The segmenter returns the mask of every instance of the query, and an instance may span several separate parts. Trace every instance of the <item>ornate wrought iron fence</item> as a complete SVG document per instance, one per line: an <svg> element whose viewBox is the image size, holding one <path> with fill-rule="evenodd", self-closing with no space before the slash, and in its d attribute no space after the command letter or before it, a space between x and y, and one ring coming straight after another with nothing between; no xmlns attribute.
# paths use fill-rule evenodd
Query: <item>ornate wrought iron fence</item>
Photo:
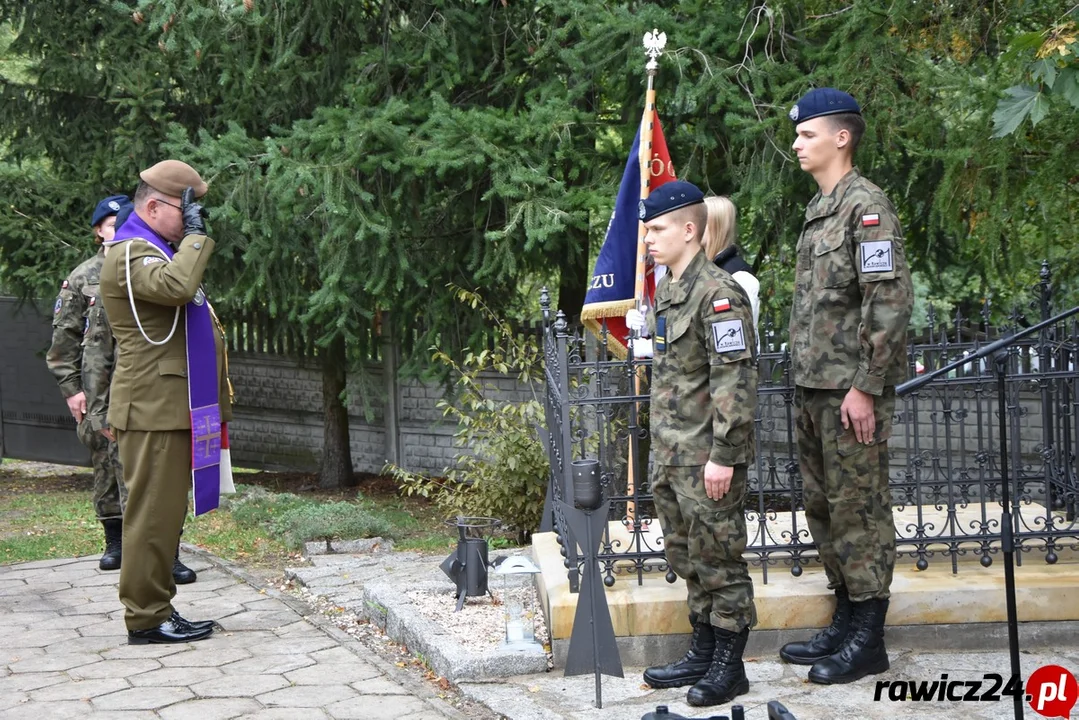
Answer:
<svg viewBox="0 0 1079 720"><path fill-rule="evenodd" d="M910 562L923 571L932 563L948 562L955 573L962 557L977 559L987 568L1001 551L998 413L1007 413L1017 560L1030 555L1052 566L1063 553L1079 553L1079 479L1076 454L1079 438L1079 323L1067 320L1009 348L1006 408L998 407L993 369L985 363L937 380L897 402L890 444L891 481L900 563ZM664 561L662 541L648 486L647 383L641 388L634 378L647 376L651 361L616 358L603 328L598 338L568 324L561 312L554 314L543 296L547 423L550 436L551 472L549 498L573 501L571 461L581 458L598 458L604 495L613 502L600 556L605 583L613 586L616 576L662 574L675 581ZM757 423L757 458L751 469L746 511L750 537L746 558L762 570L765 583L772 568L782 567L797 577L818 558L803 515L802 486L797 461L790 362L782 334L766 321L763 326ZM1052 316L1052 288L1048 263L1043 263L1041 279L1027 308L1014 308L1005 326L991 327L988 303L974 322L958 314L945 325L930 308L926 333L907 347L911 373L935 369L1029 323L1021 310L1029 310L1034 322ZM549 518L560 539L572 588L577 585L577 545L568 538L565 521L552 510Z"/></svg>

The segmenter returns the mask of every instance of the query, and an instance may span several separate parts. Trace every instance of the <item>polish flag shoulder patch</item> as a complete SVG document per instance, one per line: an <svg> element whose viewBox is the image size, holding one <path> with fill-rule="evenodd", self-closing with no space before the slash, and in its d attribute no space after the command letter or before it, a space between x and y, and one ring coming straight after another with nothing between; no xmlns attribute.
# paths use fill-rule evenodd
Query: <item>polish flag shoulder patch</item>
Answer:
<svg viewBox="0 0 1079 720"><path fill-rule="evenodd" d="M880 225L880 216L876 213L862 215L861 223L863 227L872 227Z"/></svg>
<svg viewBox="0 0 1079 720"><path fill-rule="evenodd" d="M731 306L729 298L721 298L723 299L713 300L713 309L716 313L728 311L730 310Z"/></svg>

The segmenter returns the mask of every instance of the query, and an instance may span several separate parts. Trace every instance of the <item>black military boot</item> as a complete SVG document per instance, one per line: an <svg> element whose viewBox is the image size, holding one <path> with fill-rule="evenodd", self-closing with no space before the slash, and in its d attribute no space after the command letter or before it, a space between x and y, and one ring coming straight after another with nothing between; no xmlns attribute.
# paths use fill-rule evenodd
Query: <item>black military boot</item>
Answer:
<svg viewBox="0 0 1079 720"><path fill-rule="evenodd" d="M788 643L782 647L779 654L784 661L798 665L811 665L829 656L838 649L850 630L851 616L851 602L846 588L842 586L835 590L836 598L836 605L831 621L831 625L819 632L807 641Z"/></svg>
<svg viewBox="0 0 1079 720"><path fill-rule="evenodd" d="M179 546L178 544L172 570L173 577L176 584L187 584L194 583L197 578L196 573L181 562L179 558Z"/></svg>
<svg viewBox="0 0 1079 720"><path fill-rule="evenodd" d="M723 704L749 691L749 682L745 672L743 657L749 633L748 627L737 633L714 627L716 646L711 663L705 676L694 685L687 693L687 702L690 706L701 707Z"/></svg>
<svg viewBox="0 0 1079 720"><path fill-rule="evenodd" d="M822 684L838 684L854 682L868 675L886 672L890 665L884 641L884 626L889 601L885 599L872 599L867 601L852 603L852 617L850 631L838 650L834 654L815 663L809 673L809 681Z"/></svg>
<svg viewBox="0 0 1079 720"><path fill-rule="evenodd" d="M105 550L99 561L99 569L104 570L117 570L121 568L122 552L122 519L108 519L102 521L105 538Z"/></svg>
<svg viewBox="0 0 1079 720"><path fill-rule="evenodd" d="M691 647L681 660L666 665L647 668L643 674L645 682L653 688L670 688L691 685L704 677L711 663L715 646L714 628L706 618L701 618L694 613L689 616L693 627Z"/></svg>

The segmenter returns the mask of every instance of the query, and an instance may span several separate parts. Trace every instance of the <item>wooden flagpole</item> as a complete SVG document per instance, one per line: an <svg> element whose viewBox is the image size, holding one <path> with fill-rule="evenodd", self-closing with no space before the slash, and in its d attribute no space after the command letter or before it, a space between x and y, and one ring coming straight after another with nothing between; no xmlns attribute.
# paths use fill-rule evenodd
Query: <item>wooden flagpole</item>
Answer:
<svg viewBox="0 0 1079 720"><path fill-rule="evenodd" d="M643 43L648 60L646 64L647 86L644 110L640 130L639 154L640 196L641 202L649 196L653 153L652 147L655 112L655 101L654 78L658 70L658 59L663 53L666 43L666 35L655 29L645 34ZM643 222L639 221L634 290L635 307L640 309L643 303L646 285L647 253L645 242L646 230ZM630 437L628 465L627 495L633 497L636 488L635 477L640 458L636 457L637 442ZM637 367L634 376L634 395L640 395L644 382L644 367ZM635 504L631 499L627 504L627 520L635 520ZM639 417L639 403L635 414ZM630 351L632 355L632 338Z"/></svg>

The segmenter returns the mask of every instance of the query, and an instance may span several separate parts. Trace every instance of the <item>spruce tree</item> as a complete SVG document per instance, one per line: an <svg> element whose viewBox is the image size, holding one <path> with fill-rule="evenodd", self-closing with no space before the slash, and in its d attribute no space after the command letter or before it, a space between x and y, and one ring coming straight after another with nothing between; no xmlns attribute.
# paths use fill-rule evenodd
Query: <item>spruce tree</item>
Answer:
<svg viewBox="0 0 1079 720"><path fill-rule="evenodd" d="M573 1L463 3L453 0L272 2L261 0L99 2L0 0L0 19L13 39L1 58L0 262L5 282L21 291L50 295L60 274L87 252L84 218L93 198L130 188L137 170L169 154L191 161L211 182L212 229L220 244L208 278L227 312L258 311L270 315L275 332L308 338L319 347L329 396L338 398L372 352L376 317L391 322L412 372L424 371L432 344L451 351L483 341L484 319L454 302L447 283L479 289L496 311L536 317L535 301L519 291L549 281L568 315L577 314L642 110L644 83L641 36L655 26L669 35L656 81L658 105L677 173L712 192L731 195L740 211L740 241L762 280L764 313L786 327L794 247L814 185L793 160L788 109L810 87L828 85L850 91L861 103L870 126L856 161L893 198L905 227L909 255L929 301L971 315L990 293L997 312L1026 297L1042 256L1054 261L1061 300L1078 300L1076 210L1079 120L1070 86L1079 48L1071 32L1077 17L1050 0L928 2L761 0L720 6L700 0L669 4ZM1044 92L1045 112L1032 108L1004 134L1000 104L1021 84ZM347 439L346 414L337 406L327 420L327 458ZM347 464L333 459L323 470L323 481L336 485L348 476Z"/></svg>

